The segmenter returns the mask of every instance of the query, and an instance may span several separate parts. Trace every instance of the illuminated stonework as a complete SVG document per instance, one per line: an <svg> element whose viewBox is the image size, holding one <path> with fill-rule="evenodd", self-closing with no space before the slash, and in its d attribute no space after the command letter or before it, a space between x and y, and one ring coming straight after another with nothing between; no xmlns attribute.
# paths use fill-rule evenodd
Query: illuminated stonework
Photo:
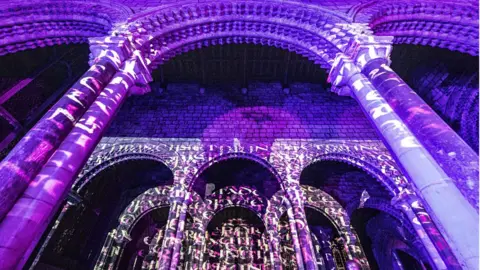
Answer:
<svg viewBox="0 0 480 270"><path fill-rule="evenodd" d="M398 47L410 44L438 47L467 62L478 56L478 7L466 1L436 3L429 1L259 1L253 0L209 1L90 1L65 0L20 2L0 4L0 54L6 63L47 50L41 47L82 43L89 45L89 57L80 61L91 66L80 78L74 69L73 50L62 49L43 64L35 64L35 72L20 76L0 76L0 113L2 126L0 148L6 148L0 168L0 269L33 268L45 269L478 269L478 222L478 150L478 103L478 83L471 67L462 69L442 59L442 66L425 58L425 67L437 66L439 71L419 72L421 83L411 84L412 77L395 73ZM65 63L70 89L56 94L40 105L29 99L24 90L39 82L43 72L56 63ZM22 112L31 105L43 109L42 115ZM423 76L441 76L442 85ZM445 78L462 72L456 80Z"/></svg>

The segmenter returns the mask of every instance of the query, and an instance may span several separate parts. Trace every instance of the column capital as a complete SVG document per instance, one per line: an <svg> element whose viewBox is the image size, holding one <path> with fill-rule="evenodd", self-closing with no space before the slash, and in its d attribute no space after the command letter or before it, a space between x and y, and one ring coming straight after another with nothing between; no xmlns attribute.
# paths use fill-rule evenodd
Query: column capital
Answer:
<svg viewBox="0 0 480 270"><path fill-rule="evenodd" d="M112 64L119 70L123 62L131 56L134 49L132 44L127 37L106 36L102 37L95 37L89 38L90 52L90 56L89 63L91 66L98 62L99 60L104 58L109 59Z"/></svg>
<svg viewBox="0 0 480 270"><path fill-rule="evenodd" d="M137 50L132 53L132 57L125 62L123 67L122 72L129 76L133 79L134 84L129 90L131 94L138 95L142 95L151 91L149 83L153 81L150 70L149 70L147 62L140 51Z"/></svg>
<svg viewBox="0 0 480 270"><path fill-rule="evenodd" d="M331 83L332 85L331 91L343 96L350 96L350 88L348 82L353 75L360 73L360 69L357 67L352 59L346 55L342 53L338 53L332 65L327 81Z"/></svg>
<svg viewBox="0 0 480 270"><path fill-rule="evenodd" d="M390 65L391 61L390 56L392 50L393 36L378 36L361 34L354 37L350 40L345 50L345 54L351 58L354 62L361 70L371 61L375 59L383 59L385 64Z"/></svg>

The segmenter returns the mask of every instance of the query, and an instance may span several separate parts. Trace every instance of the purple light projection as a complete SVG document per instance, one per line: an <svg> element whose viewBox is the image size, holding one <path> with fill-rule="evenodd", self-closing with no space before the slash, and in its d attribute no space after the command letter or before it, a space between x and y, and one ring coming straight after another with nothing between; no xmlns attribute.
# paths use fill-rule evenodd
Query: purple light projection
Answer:
<svg viewBox="0 0 480 270"><path fill-rule="evenodd" d="M191 235L193 244L185 256L198 259L193 261L191 265L194 269L216 269L219 264L223 267L235 267L235 263L245 264L254 269L260 269L269 268L280 269L290 263L279 253L281 249L273 247L274 243L281 243L278 222L280 214L293 210L286 204L281 191L269 201L258 194L257 190L247 187L226 187L215 192L206 198L205 202L195 193L190 201L185 206L188 212L193 216L194 220L188 231L178 228L183 234L171 234L169 241L181 245L184 235ZM119 226L109 233L96 264L96 269L108 268L117 264L126 242L131 241L130 232L141 217L152 210L172 204L171 193L176 191L170 185L151 189L138 197L129 205L119 218ZM308 199L305 204L320 210L332 220L337 228L339 234L344 236L347 241L342 241L342 247L349 258L355 258L362 263L364 268L369 268L361 249L356 249L351 240L347 214L336 201L325 193L312 187L304 187ZM243 218L230 219L221 225L228 227L216 228L211 233L206 230L208 224L223 210L237 207L242 207L258 216L267 230L264 235L260 232L258 227L250 227ZM151 249L159 250L162 245L162 251L150 261L145 263L151 269L161 268L168 258L171 262L170 269L180 262L180 249L173 249L173 253L167 254L165 243L168 237L165 233L169 226L167 222L166 231L162 230L154 238L158 242L150 242ZM307 224L302 220L295 216L288 224L288 228L282 234L290 240L297 227L295 223ZM230 233L241 233L244 229L253 230L253 234L236 237L241 242L232 242ZM176 214L179 221L178 226L186 221L181 211ZM333 241L333 238L329 240L322 240L322 249L331 247L326 241ZM270 211L277 211L269 214L266 205L275 205ZM316 265L317 256L313 255L310 259ZM306 239L297 238L297 245ZM334 263L331 258L326 262ZM290 249L287 244L283 249ZM303 266L298 264L299 270Z"/></svg>
<svg viewBox="0 0 480 270"><path fill-rule="evenodd" d="M478 156L387 66L391 38L376 39L366 25L354 23L344 14L335 13L316 6L290 2L232 2L228 4L217 2L174 4L167 9L157 8L131 18L127 23L113 29L112 36L92 40L92 67L16 146L0 165L0 258L2 270L22 267L101 138L105 130L129 93L143 94L149 91L150 70L177 54L212 44L249 43L273 46L297 52L325 68L331 68L330 77L336 92L351 94L358 102L407 176L408 182L396 169L395 162L387 155L373 157L378 167L365 165L365 170L376 175L395 195L408 193L404 210L412 221L432 260L438 269L478 269L478 239L470 236L478 234L478 192ZM342 251L331 248L333 258L344 251L347 267L369 269L368 263L344 209L329 194L299 184L299 174L305 165L322 155L360 166L365 160L351 155L354 147L323 142L317 148L310 142L294 143L277 138L257 143L230 138L227 148L213 147L202 137L187 146L188 155L178 153L165 163L173 168L175 183L174 187L160 187L149 191L136 199L119 218L119 226L109 233L96 268L101 269L115 265L131 230L142 214L163 205L170 207L166 225L149 243L154 258L143 266L148 269L175 269L180 263L191 263L193 269L201 268L214 269L220 259L232 266L238 260L257 269L266 266L281 270L285 265L279 230L287 234L289 258L293 259L292 248L298 269L318 269L322 262L314 251L326 246L326 240L313 237L305 216L305 206L314 207L332 221L341 238L337 244L344 246ZM280 184L279 195L267 199L249 186L227 186L202 199L191 187L206 160L207 165L232 157L248 157L264 165L267 160L273 165L267 166ZM229 219L209 234L207 228L210 221L225 207L243 207L256 214L262 222L265 233L240 218ZM182 262L182 240L194 243L187 252L193 262ZM285 212L289 225L279 229L278 223ZM138 152L155 153L158 149L142 146ZM323 263L340 264L342 259L327 260ZM194 218L192 224L186 224L188 214ZM398 174L385 176L389 170ZM432 213L425 212L424 203ZM406 182L414 184L408 190ZM346 148L350 155L341 154ZM204 253L209 244L212 249ZM431 242L436 249L428 248Z"/></svg>

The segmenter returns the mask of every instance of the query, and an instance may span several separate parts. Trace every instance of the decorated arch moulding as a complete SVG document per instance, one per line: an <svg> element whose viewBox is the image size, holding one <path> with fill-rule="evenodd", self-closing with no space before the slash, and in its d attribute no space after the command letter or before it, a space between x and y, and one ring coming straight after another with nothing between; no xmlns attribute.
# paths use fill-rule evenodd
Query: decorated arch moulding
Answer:
<svg viewBox="0 0 480 270"><path fill-rule="evenodd" d="M171 170L176 184L184 181L182 185L190 186L200 174L212 165L225 159L238 158L248 159L258 163L270 171L279 181L282 188L297 184L301 173L308 165L318 162L329 160L343 162L357 167L367 172L384 185L391 193L396 194L407 182L390 155L381 142L375 141L295 140L278 140L270 146L243 143L239 141L225 142L212 142L207 145L196 139L156 139L138 138L126 140L120 140L113 138L104 138L86 163L75 183L74 190L80 192L88 183L93 178L108 167L123 161L141 159L158 161Z"/></svg>
<svg viewBox="0 0 480 270"><path fill-rule="evenodd" d="M142 194L138 196L127 206L118 219L119 225L116 232L115 239L118 243L131 240L129 235L131 231L135 225L143 216L152 211L159 208L165 207L169 207L170 204L169 199L172 186L162 186L158 187L152 188Z"/></svg>
<svg viewBox="0 0 480 270"><path fill-rule="evenodd" d="M352 37L359 34L366 34L364 25L359 33L359 24L352 24L348 17L321 7L292 1L231 1L227 2L215 1L200 2L196 1L186 1L178 4L168 5L146 11L129 19L128 25L115 28L112 34L129 36L133 39L141 40L144 44L140 48L152 62L152 68L177 54L197 48L217 44L240 43L251 43L275 46L297 52L325 66L329 67L338 52L343 51Z"/></svg>
<svg viewBox="0 0 480 270"><path fill-rule="evenodd" d="M412 236L416 236L417 234L411 223L415 221L409 220L407 216L400 210L392 205L388 200L376 198L370 198L364 202L363 206L359 208L359 198L356 198L355 200L348 202L346 207L347 215L351 216L354 211L358 209L367 208L375 209L385 213L391 216L402 224L402 225Z"/></svg>
<svg viewBox="0 0 480 270"><path fill-rule="evenodd" d="M349 16L356 22L361 22L368 23L376 35L385 36L394 36L393 44L407 44L426 45L434 47L438 47L473 55L478 55L478 19L479 15L478 10L478 3L475 1L435 1L431 0L415 1L380 1L376 0L360 4L350 10Z"/></svg>
<svg viewBox="0 0 480 270"><path fill-rule="evenodd" d="M78 194L82 194L88 186L91 180L108 168L115 165L126 161L135 160L148 160L155 161L164 165L171 170L173 175L172 168L168 164L167 159L159 155L154 154L142 153L125 153L121 154L117 154L113 156L103 157L102 163L97 163L89 162L84 166L81 172L77 178L71 190L75 190ZM96 156L91 156L96 158Z"/></svg>
<svg viewBox="0 0 480 270"><path fill-rule="evenodd" d="M130 9L120 4L112 5L110 1L94 1L90 0L80 1L76 0L58 1L33 0L20 3L17 1L11 1L0 4L0 55L17 52L23 50L55 45L78 43L86 43L89 37L97 37L107 35L114 25L118 22L125 21L132 13Z"/></svg>
<svg viewBox="0 0 480 270"><path fill-rule="evenodd" d="M119 225L117 228L115 240L119 243L125 240L129 240L129 234L137 222L144 216L153 210L165 207L170 207L171 201L171 192L174 186L168 185L160 186L150 189L138 196L131 202L129 204L122 213L119 218ZM205 207L202 199L196 192L191 192L191 201L186 211L193 217L197 217Z"/></svg>
<svg viewBox="0 0 480 270"><path fill-rule="evenodd" d="M189 191L195 182L200 176L204 172L213 165L223 161L235 159L243 159L252 161L262 166L272 174L276 179L282 188L283 182L279 175L274 166L271 165L268 161L268 155L263 155L261 154L257 155L249 153L241 152L230 152L232 153L223 154L219 156L213 158L202 164L198 162L198 169L195 174L188 183Z"/></svg>
<svg viewBox="0 0 480 270"><path fill-rule="evenodd" d="M361 250L359 251L356 247L358 244L356 240L357 238L356 233L352 231L349 217L341 205L329 194L317 188L310 186L303 185L301 186L303 198L302 197L304 207L312 208L327 218L331 222L335 229L350 248L355 255L363 260L363 256ZM266 216L272 218L272 223L277 224L281 216L292 206L288 203L286 203L287 198L281 195L285 192L281 190L274 195L270 201ZM270 226L271 234L276 235L276 226Z"/></svg>
<svg viewBox="0 0 480 270"><path fill-rule="evenodd" d="M317 143L293 144L290 151L273 151L270 162L280 174L281 179L284 179L286 186L294 186L299 184L301 174L305 168L315 163L325 161L335 161L344 163L358 168L370 175L379 182L393 195L397 194L407 182L405 176L401 173L392 157L381 143L375 142L368 143L343 141L335 143L325 143L321 144Z"/></svg>

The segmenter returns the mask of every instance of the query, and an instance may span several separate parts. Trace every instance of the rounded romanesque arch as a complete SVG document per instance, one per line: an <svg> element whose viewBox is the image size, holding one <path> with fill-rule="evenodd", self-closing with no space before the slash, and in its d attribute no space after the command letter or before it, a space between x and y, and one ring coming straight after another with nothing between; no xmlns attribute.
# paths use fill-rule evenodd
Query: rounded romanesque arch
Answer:
<svg viewBox="0 0 480 270"><path fill-rule="evenodd" d="M350 16L357 22L368 23L375 34L381 36L394 36L393 44L413 44L444 48L474 55L478 55L478 12L477 3L470 1L424 1L420 2L404 1L397 1L393 2L385 1L370 1L360 4L351 9Z"/></svg>
<svg viewBox="0 0 480 270"><path fill-rule="evenodd" d="M302 190L304 193L304 206L313 208L323 214L333 224L340 234L350 235L350 222L347 213L343 207L331 196L327 193L315 187L302 185Z"/></svg>
<svg viewBox="0 0 480 270"><path fill-rule="evenodd" d="M321 213L334 225L339 234L349 234L350 230L350 222L347 213L340 203L335 200L331 195L317 188L311 186L303 185L301 187L304 196L303 201L305 207L313 208ZM267 209L269 215L278 219L292 206L285 204L286 197L283 195L284 191L280 191L273 196L269 203L269 207Z"/></svg>
<svg viewBox="0 0 480 270"><path fill-rule="evenodd" d="M206 46L218 44L241 43L250 43L274 46L296 52L320 64L326 68L330 67L336 54L342 51L358 30L354 27L347 25L349 21L346 17L317 6L291 2L271 1L267 2L253 1L236 1L225 3L213 1L202 3L196 2L165 6L152 10L131 18L129 25L122 29L118 29L117 34L131 35L142 43L141 48L152 62L152 68L180 53Z"/></svg>
<svg viewBox="0 0 480 270"><path fill-rule="evenodd" d="M305 168L318 162L327 161L335 161L344 163L360 169L371 176L380 183L393 195L397 194L403 185L405 185L407 180L396 167L391 160L378 160L375 156L371 155L367 162L365 159L365 153L362 154L364 158L355 156L351 154L339 153L330 153L326 154L320 155L313 159Z"/></svg>
<svg viewBox="0 0 480 270"><path fill-rule="evenodd" d="M249 160L253 162L257 163L262 166L266 169L273 175L277 178L278 182L281 183L281 179L278 173L272 165L267 162L268 156L262 157L264 156L259 156L243 152L234 152L232 153L224 154L216 157L201 165L199 165L198 169L193 178L190 184L190 187L195 180L209 168L213 165L220 162L232 159L242 159Z"/></svg>
<svg viewBox="0 0 480 270"><path fill-rule="evenodd" d="M122 154L106 157L98 164L93 160L85 165L82 171L79 175L72 189L79 193L80 193L89 185L90 181L103 171L110 167L123 162L134 160L149 160L158 162L162 164L172 171L166 164L168 164L164 158L154 154L140 153L125 153Z"/></svg>
<svg viewBox="0 0 480 270"><path fill-rule="evenodd" d="M159 187L151 188L137 197L127 206L118 219L119 225L116 230L115 240L119 243L129 239L129 234L131 230L142 216L155 209L162 207L168 207L170 204L169 199L172 186L161 186Z"/></svg>
<svg viewBox="0 0 480 270"><path fill-rule="evenodd" d="M0 4L0 55L6 54L29 49L54 45L88 42L88 38L93 37L106 36L111 29L115 22L123 21L127 19L132 13L130 9L117 3L112 6L110 2L102 1L83 1L70 0L66 1L31 1L19 3L18 1Z"/></svg>
<svg viewBox="0 0 480 270"><path fill-rule="evenodd" d="M124 209L118 219L118 226L111 231L105 243L101 253L96 263L98 267L106 267L106 265L115 265L117 260L121 259L123 251L127 243L132 240L130 235L133 229L142 218L155 210L163 208L169 209L171 206L171 192L174 187L170 185L165 185L152 188L138 196ZM188 223L196 223L202 217L199 217L205 208L202 198L195 193L191 193L191 201L188 205L187 210L187 214L194 219ZM150 240L148 244L150 249L159 249L162 245L161 241L165 235L165 227L168 221L165 215L165 224ZM197 235L199 228L189 228L192 235ZM109 255L113 251L118 255Z"/></svg>
<svg viewBox="0 0 480 270"><path fill-rule="evenodd" d="M231 173L236 174L241 173L240 168L245 166L249 167L253 167L254 172L259 173L263 171L263 175L267 174L272 186L268 186L269 191L265 190L265 187L263 188L256 186L256 192L260 192L265 196L269 197L275 193L278 189L282 189L282 181L274 167L269 164L264 158L252 154L241 152L233 152L235 153L224 154L212 159L206 163L200 166L195 175L190 180L188 184L188 189L191 190L197 188L203 189L207 187L200 187L199 185L207 184L204 178L205 174L212 170L219 169L224 165L236 165L232 163L238 162L240 167L235 166L237 171ZM239 187L244 183L231 184ZM252 181L250 185L256 185ZM198 193L203 194L204 192L197 191ZM266 181L267 179L262 179Z"/></svg>

